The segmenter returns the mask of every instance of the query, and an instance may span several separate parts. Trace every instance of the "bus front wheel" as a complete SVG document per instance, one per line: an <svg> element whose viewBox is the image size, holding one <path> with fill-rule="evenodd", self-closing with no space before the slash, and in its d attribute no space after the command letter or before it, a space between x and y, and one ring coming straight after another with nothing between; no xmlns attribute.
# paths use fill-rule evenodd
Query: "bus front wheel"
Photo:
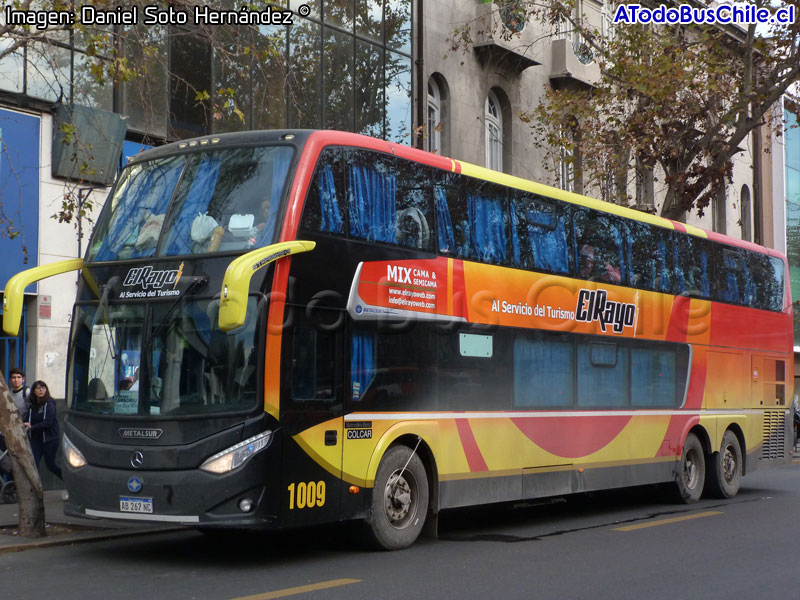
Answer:
<svg viewBox="0 0 800 600"><path fill-rule="evenodd" d="M740 487L742 474L742 453L740 444L737 437L732 431L728 430L723 437L720 451L710 456L707 474L707 483L710 492L714 497L726 499L734 497L738 492Z"/></svg>
<svg viewBox="0 0 800 600"><path fill-rule="evenodd" d="M372 499L371 514L367 521L372 540L377 547L388 550L397 550L409 547L416 540L423 528L427 512L429 495L427 474L419 456L406 446L396 446L389 449L381 460L376 476Z"/></svg>
<svg viewBox="0 0 800 600"><path fill-rule="evenodd" d="M705 477L705 460L702 445L696 436L691 433L687 435L682 454L681 462L675 475L675 490L679 501L687 504L697 502L702 495Z"/></svg>

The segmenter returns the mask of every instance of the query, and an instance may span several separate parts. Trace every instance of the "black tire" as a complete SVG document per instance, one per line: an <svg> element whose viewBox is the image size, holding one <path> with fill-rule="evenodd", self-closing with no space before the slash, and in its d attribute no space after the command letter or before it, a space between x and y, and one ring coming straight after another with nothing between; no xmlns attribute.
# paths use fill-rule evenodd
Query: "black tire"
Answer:
<svg viewBox="0 0 800 600"><path fill-rule="evenodd" d="M377 548L388 550L397 550L406 548L412 545L422 531L427 514L429 493L427 473L419 456L406 446L394 446L388 450L382 459L376 474L372 498L371 514L366 521L370 540Z"/></svg>
<svg viewBox="0 0 800 600"><path fill-rule="evenodd" d="M695 434L689 433L685 441L681 460L675 475L675 490L678 501L687 504L698 502L703 492L705 477L705 460L702 446Z"/></svg>
<svg viewBox="0 0 800 600"><path fill-rule="evenodd" d="M709 494L717 498L727 499L736 496L740 488L742 475L743 461L741 447L737 437L732 431L728 430L723 437L720 451L712 454L709 458L707 468L707 478L706 483Z"/></svg>
<svg viewBox="0 0 800 600"><path fill-rule="evenodd" d="M2 497L2 502L8 504L17 503L17 496L16 485L14 481L8 481L3 484L1 493Z"/></svg>

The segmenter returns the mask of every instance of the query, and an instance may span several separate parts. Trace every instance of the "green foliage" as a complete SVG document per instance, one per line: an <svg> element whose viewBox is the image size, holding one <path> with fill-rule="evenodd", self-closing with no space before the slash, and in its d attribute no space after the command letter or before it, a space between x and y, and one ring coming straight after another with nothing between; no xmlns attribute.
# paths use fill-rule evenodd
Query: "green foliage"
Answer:
<svg viewBox="0 0 800 600"><path fill-rule="evenodd" d="M746 30L730 27L617 24L609 36L572 17L572 8L554 0L530 9L529 15L543 23L568 22L566 28L579 32L600 68L601 78L592 87L575 82L556 88L547 86L536 109L522 117L534 130L539 146L549 153L551 170L557 171L563 152L566 162L579 160L586 187L599 188L605 198L625 205L630 201L628 184L639 167L660 173L666 197L661 214L675 218L692 209L701 213L732 178L733 159L748 143L747 135L765 122L765 115L786 89L800 77L800 23L773 26L768 37L757 37L754 26ZM798 9L798 0L791 0L787 3Z"/></svg>

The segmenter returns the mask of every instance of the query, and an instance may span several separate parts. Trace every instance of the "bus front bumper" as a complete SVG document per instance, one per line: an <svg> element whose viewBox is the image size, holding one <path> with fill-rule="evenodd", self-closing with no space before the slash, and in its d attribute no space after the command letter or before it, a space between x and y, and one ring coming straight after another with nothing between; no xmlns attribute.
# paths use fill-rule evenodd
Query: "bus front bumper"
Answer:
<svg viewBox="0 0 800 600"><path fill-rule="evenodd" d="M78 469L64 468L64 476L68 497L64 504L65 515L93 519L98 518L159 524L167 523L206 527L223 527L274 528L278 520L277 513L268 506L268 487L263 480L264 466L257 455L244 469L223 475L215 475L199 470L165 471L138 471L115 469L86 465Z"/></svg>

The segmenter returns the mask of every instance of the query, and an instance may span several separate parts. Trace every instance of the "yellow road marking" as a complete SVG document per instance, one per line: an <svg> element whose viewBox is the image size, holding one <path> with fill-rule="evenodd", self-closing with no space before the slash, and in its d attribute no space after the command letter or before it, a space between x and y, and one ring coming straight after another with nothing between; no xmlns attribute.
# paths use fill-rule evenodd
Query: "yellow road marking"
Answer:
<svg viewBox="0 0 800 600"><path fill-rule="evenodd" d="M315 591L361 582L363 580L345 578L343 579L332 580L270 592L232 599L233 600L270 600Z"/></svg>
<svg viewBox="0 0 800 600"><path fill-rule="evenodd" d="M724 514L722 512L716 511L709 511L706 512L660 520L643 523L616 528L613 530L618 531L631 531L651 527L675 523L694 519Z"/></svg>
<svg viewBox="0 0 800 600"><path fill-rule="evenodd" d="M327 581L270 592L232 599L233 600L270 600L315 591L327 589L360 582L363 580L345 578L341 579Z"/></svg>

